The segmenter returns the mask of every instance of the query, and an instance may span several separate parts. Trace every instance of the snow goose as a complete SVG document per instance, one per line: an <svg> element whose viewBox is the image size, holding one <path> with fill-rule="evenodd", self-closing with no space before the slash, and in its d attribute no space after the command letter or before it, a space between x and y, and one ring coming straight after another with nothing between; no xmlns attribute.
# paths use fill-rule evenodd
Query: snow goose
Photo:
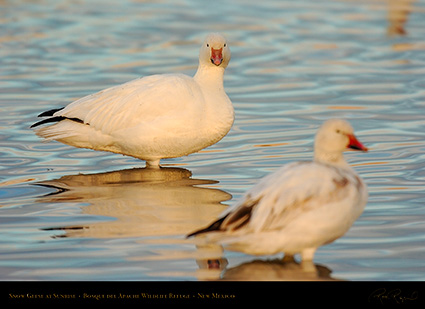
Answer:
<svg viewBox="0 0 425 309"><path fill-rule="evenodd" d="M135 157L146 161L146 166L159 167L160 159L178 157L194 153L219 141L229 132L234 120L233 105L223 89L223 75L231 56L226 40L222 35L213 33L207 36L200 50L198 70L193 78L182 74L174 74L154 75L141 78L110 88L82 98L62 108L50 110L40 114L39 117L50 117L31 125L32 128L44 124L51 124L36 129L36 134L47 141L54 140L77 147L117 153Z"/></svg>
<svg viewBox="0 0 425 309"><path fill-rule="evenodd" d="M228 249L256 255L269 255L283 252L286 259L293 259L293 255L301 253L302 261L312 261L317 248L333 241L345 234L364 209L368 196L366 186L356 173L346 162L342 153L347 148L368 151L357 139L350 124L344 120L332 119L325 122L318 131L315 138L314 157L313 162L295 162L284 166L264 178L244 195L242 199L223 213L220 218L207 227L189 234L188 236L201 235L204 243L216 243L222 245Z"/></svg>

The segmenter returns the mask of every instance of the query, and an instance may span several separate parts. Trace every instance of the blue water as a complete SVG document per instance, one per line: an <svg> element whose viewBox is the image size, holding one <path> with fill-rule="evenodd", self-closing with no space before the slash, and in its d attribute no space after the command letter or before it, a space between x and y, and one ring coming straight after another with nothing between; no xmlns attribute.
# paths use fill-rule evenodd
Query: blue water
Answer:
<svg viewBox="0 0 425 309"><path fill-rule="evenodd" d="M193 280L216 279L245 280L425 280L425 155L424 104L425 98L425 1L357 1L242 1L216 1L207 5L200 1L68 1L45 0L35 2L19 1L1 2L0 10L0 280ZM185 234L211 221L261 178L287 162L311 159L314 133L322 121L333 117L346 118L352 123L360 140L371 149L368 153L347 152L346 157L369 186L370 199L363 214L344 237L318 250L314 260L322 274L316 278L277 262L275 257L257 257L225 251L226 267L220 272L206 271L201 251L184 238ZM196 154L162 162L166 169L159 172L142 169L144 163L133 158L71 147L56 142L43 143L29 128L41 111L65 105L74 100L107 87L150 74L177 72L192 75L196 71L199 47L206 34L213 31L225 33L232 51L232 59L225 75L225 88L235 107L236 117L234 127L222 141Z"/></svg>

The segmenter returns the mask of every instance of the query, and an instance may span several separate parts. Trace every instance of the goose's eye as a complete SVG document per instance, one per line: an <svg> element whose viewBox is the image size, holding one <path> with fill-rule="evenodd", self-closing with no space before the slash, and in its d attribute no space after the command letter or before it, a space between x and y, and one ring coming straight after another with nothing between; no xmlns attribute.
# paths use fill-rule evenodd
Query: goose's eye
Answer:
<svg viewBox="0 0 425 309"><path fill-rule="evenodd" d="M338 133L340 133L342 132L338 129L337 128L336 133L340 134Z"/></svg>
<svg viewBox="0 0 425 309"><path fill-rule="evenodd" d="M225 47L228 45L225 43L224 46Z"/></svg>
<svg viewBox="0 0 425 309"><path fill-rule="evenodd" d="M209 47L209 44L207 42L206 46Z"/></svg>

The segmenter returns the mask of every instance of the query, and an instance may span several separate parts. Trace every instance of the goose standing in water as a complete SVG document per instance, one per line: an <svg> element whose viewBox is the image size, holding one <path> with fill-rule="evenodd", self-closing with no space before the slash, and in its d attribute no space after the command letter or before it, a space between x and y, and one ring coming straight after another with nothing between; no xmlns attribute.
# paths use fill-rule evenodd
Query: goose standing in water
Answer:
<svg viewBox="0 0 425 309"><path fill-rule="evenodd" d="M345 234L362 212L367 202L368 194L366 186L353 169L348 165L343 156L343 151L349 148L364 151L368 149L357 140L350 124L344 120L333 119L325 122L318 131L315 138L313 162L295 162L284 166L264 178L244 195L242 199L223 213L220 218L205 228L192 233L187 237L200 235L203 242L221 244L227 249L255 255L270 255L283 252L287 260L300 253L303 261L312 261L318 247L332 242Z"/></svg>
<svg viewBox="0 0 425 309"><path fill-rule="evenodd" d="M47 118L32 125L32 128L44 124L51 124L36 129L36 134L47 141L55 140L72 146L116 153L135 157L146 161L148 167L159 167L160 159L184 156L196 152L221 140L229 132L234 120L234 112L232 104L223 88L223 76L231 55L225 38L219 34L209 34L200 48L199 67L193 78L182 74L168 74L147 76L96 93L82 98L64 107L43 112L38 116Z"/></svg>

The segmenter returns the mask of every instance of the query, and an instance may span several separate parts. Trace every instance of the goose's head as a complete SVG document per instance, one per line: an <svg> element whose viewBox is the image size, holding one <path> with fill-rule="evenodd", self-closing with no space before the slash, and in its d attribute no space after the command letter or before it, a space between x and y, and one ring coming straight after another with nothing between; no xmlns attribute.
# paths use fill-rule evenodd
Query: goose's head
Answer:
<svg viewBox="0 0 425 309"><path fill-rule="evenodd" d="M339 161L346 163L343 159L342 152L348 149L360 150L365 152L369 150L358 140L354 134L354 131L352 127L347 121L340 119L332 119L326 121L319 129L315 138L315 159L329 163L339 163Z"/></svg>
<svg viewBox="0 0 425 309"><path fill-rule="evenodd" d="M202 46L201 47L200 54L199 58L200 64L207 65L215 67L219 67L226 68L230 60L231 56L230 50L228 46L225 38L220 34L216 33L212 33L207 36Z"/></svg>

